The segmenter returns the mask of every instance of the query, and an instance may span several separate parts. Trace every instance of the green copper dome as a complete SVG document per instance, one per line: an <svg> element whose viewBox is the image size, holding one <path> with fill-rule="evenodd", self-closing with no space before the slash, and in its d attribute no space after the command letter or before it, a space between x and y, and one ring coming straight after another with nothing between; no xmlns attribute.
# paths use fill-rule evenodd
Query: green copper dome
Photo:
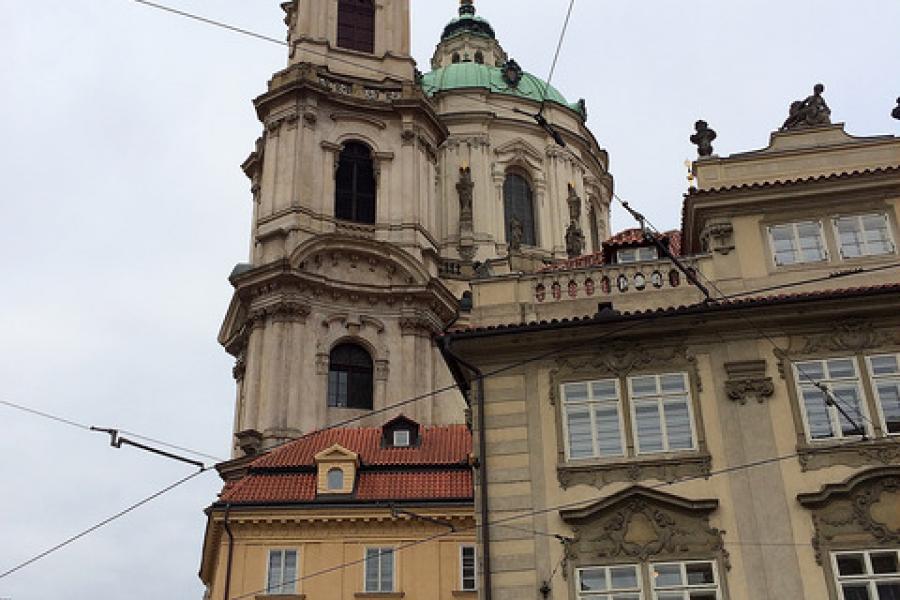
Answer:
<svg viewBox="0 0 900 600"><path fill-rule="evenodd" d="M424 75L421 84L424 91L429 97L445 91L470 88L480 88L489 90L490 92L523 98L539 102L543 100L546 83L541 79L526 72L521 72L521 78L515 86L507 82L502 68L471 62L460 62L437 69ZM568 107L585 117L583 102L572 104L568 103L561 93L551 85L546 90L546 100Z"/></svg>

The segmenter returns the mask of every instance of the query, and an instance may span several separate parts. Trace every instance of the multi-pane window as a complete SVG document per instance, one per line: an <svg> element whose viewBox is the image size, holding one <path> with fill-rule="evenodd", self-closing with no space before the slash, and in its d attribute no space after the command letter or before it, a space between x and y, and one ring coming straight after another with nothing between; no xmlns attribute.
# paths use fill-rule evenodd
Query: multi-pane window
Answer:
<svg viewBox="0 0 900 600"><path fill-rule="evenodd" d="M335 215L336 219L368 224L376 223L376 194L377 190L374 161L369 148L364 144L357 142L348 142L340 153L335 182Z"/></svg>
<svg viewBox="0 0 900 600"><path fill-rule="evenodd" d="M883 430L888 435L900 435L900 355L896 354L868 356L867 359L870 374Z"/></svg>
<svg viewBox="0 0 900 600"><path fill-rule="evenodd" d="M295 593L297 578L297 562L298 554L296 550L270 550L269 555L266 593L269 595L289 595Z"/></svg>
<svg viewBox="0 0 900 600"><path fill-rule="evenodd" d="M531 187L525 177L515 173L509 173L506 177L503 188L506 237L508 243L516 237L522 245L534 246L536 242L533 193Z"/></svg>
<svg viewBox="0 0 900 600"><path fill-rule="evenodd" d="M883 214L867 214L834 218L834 226L841 257L847 259L893 253L895 248L889 230L889 224L887 216Z"/></svg>
<svg viewBox="0 0 900 600"><path fill-rule="evenodd" d="M617 263L630 263L657 260L659 257L657 247L648 246L646 247L639 247L622 249L617 252Z"/></svg>
<svg viewBox="0 0 900 600"><path fill-rule="evenodd" d="M569 458L576 458L624 456L622 413L620 407L619 381L612 379L586 382L571 383L563 385L565 418Z"/></svg>
<svg viewBox="0 0 900 600"><path fill-rule="evenodd" d="M594 567L577 569L576 587L579 600L641 600L641 593L642 589L640 569L638 565L624 565L611 567Z"/></svg>
<svg viewBox="0 0 900 600"><path fill-rule="evenodd" d="M465 545L460 547L460 589L463 591L475 591L477 588L476 553L476 547L471 545Z"/></svg>
<svg viewBox="0 0 900 600"><path fill-rule="evenodd" d="M841 600L900 600L900 563L898 550L873 550L871 551L847 552L836 553L832 556L834 573Z"/></svg>
<svg viewBox="0 0 900 600"><path fill-rule="evenodd" d="M365 556L365 592L383 593L394 591L394 570L395 572L394 552L393 548L387 547L382 548L367 548Z"/></svg>
<svg viewBox="0 0 900 600"><path fill-rule="evenodd" d="M333 407L364 409L372 410L373 406L373 365L372 358L366 350L356 344L346 343L337 346L331 351L330 356L328 382L328 406Z"/></svg>
<svg viewBox="0 0 900 600"><path fill-rule="evenodd" d="M857 426L864 427L867 420L860 378L855 357L796 362L794 366L794 372L802 404L803 414L809 439L813 441L857 437L863 434Z"/></svg>
<svg viewBox="0 0 900 600"><path fill-rule="evenodd" d="M769 227L769 233L775 264L779 266L791 265L800 263L819 262L827 259L827 253L824 240L821 223L816 221L783 224Z"/></svg>
<svg viewBox="0 0 900 600"><path fill-rule="evenodd" d="M577 570L576 586L578 600L643 600L651 598L655 600L720 600L721 594L715 562L710 561L691 561L689 562L675 562L581 568ZM649 582L649 590L653 595L644 596L645 582Z"/></svg>
<svg viewBox="0 0 900 600"><path fill-rule="evenodd" d="M696 448L696 443L688 379L684 372L658 375L644 375L627 378L625 387L627 391L623 398L621 380L612 379L567 383L562 385L564 431L568 459L621 457L626 455L626 448L633 447L636 454L688 451ZM624 420L626 413L630 418L630 427L625 426Z"/></svg>
<svg viewBox="0 0 900 600"><path fill-rule="evenodd" d="M694 449L694 439L689 396L686 373L634 377L628 379L632 404L635 435L638 453L668 452Z"/></svg>
<svg viewBox="0 0 900 600"><path fill-rule="evenodd" d="M720 598L720 593L715 564L709 561L700 562L679 562L650 564L650 572L655 600L716 600Z"/></svg>

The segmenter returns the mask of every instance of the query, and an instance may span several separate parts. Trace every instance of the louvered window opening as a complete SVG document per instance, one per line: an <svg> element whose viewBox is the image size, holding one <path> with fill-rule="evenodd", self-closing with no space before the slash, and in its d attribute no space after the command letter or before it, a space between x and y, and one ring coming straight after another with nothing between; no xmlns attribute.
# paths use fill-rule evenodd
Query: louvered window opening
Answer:
<svg viewBox="0 0 900 600"><path fill-rule="evenodd" d="M341 48L368 53L374 53L375 8L372 0L340 0L338 6L338 26L337 45Z"/></svg>

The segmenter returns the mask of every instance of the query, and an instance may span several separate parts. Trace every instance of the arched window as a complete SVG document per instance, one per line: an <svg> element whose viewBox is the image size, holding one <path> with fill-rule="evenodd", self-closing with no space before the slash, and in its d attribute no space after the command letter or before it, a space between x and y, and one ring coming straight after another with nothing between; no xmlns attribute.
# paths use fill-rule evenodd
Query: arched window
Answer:
<svg viewBox="0 0 900 600"><path fill-rule="evenodd" d="M533 194L528 181L521 175L514 173L509 173L506 177L503 189L506 236L507 242L511 243L514 237L519 236L518 243L531 246L536 245ZM516 224L516 232L513 232L513 224ZM521 231L517 231L521 225Z"/></svg>
<svg viewBox="0 0 900 600"><path fill-rule="evenodd" d="M460 62L461 58L460 59L460 55L458 52L454 52L451 57L452 63L456 64Z"/></svg>
<svg viewBox="0 0 900 600"><path fill-rule="evenodd" d="M331 351L330 356L328 386L328 407L334 407L372 410L373 406L373 362L371 357L365 349L353 343L345 343L337 346Z"/></svg>
<svg viewBox="0 0 900 600"><path fill-rule="evenodd" d="M335 218L362 223L375 223L376 217L376 184L374 172L374 163L369 148L364 144L357 142L348 142L340 154L336 178Z"/></svg>
<svg viewBox="0 0 900 600"><path fill-rule="evenodd" d="M484 62L484 56L483 52L479 50L480 51L476 51L474 57L475 63L479 64L483 64Z"/></svg>
<svg viewBox="0 0 900 600"><path fill-rule="evenodd" d="M374 53L375 8L373 0L338 0L338 20L337 43L338 47L368 53Z"/></svg>
<svg viewBox="0 0 900 600"><path fill-rule="evenodd" d="M330 491L335 491L342 490L344 486L344 473L342 469L338 468L331 468L327 474L327 489Z"/></svg>

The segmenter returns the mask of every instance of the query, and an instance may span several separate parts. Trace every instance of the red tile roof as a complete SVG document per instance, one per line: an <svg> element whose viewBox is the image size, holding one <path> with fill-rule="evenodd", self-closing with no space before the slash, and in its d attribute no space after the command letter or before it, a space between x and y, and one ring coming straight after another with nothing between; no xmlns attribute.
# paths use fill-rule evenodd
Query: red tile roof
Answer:
<svg viewBox="0 0 900 600"><path fill-rule="evenodd" d="M562 261L542 268L541 272L556 271L563 271L604 266L602 265L611 263L612 253L615 249L632 246L645 245L646 241L642 230L638 228L621 231L604 242L602 251ZM676 256L680 256L682 248L682 235L680 230L672 230L659 234L659 238L668 241L670 251Z"/></svg>
<svg viewBox="0 0 900 600"><path fill-rule="evenodd" d="M254 505L320 503L336 502L363 503L413 500L432 501L473 501L473 481L469 458L472 451L471 432L463 425L420 428L419 445L409 448L382 448L383 429L379 428L326 430L295 441L262 456L251 463L244 478L226 483L218 503ZM356 487L350 496L318 496L315 455L336 445L356 453L359 458Z"/></svg>
<svg viewBox="0 0 900 600"><path fill-rule="evenodd" d="M831 174L804 177L800 178L749 183L702 189L692 188L688 191L687 196L696 196L741 190L751 190L811 183L815 182L832 181L865 176L900 172L900 165L849 171Z"/></svg>
<svg viewBox="0 0 900 600"><path fill-rule="evenodd" d="M251 469L313 466L316 454L336 444L359 455L362 465L376 465L433 466L466 463L472 450L471 434L463 424L439 427L423 427L420 432L420 444L410 448L382 448L382 428L375 428L326 430L290 443L263 456L252 464Z"/></svg>

